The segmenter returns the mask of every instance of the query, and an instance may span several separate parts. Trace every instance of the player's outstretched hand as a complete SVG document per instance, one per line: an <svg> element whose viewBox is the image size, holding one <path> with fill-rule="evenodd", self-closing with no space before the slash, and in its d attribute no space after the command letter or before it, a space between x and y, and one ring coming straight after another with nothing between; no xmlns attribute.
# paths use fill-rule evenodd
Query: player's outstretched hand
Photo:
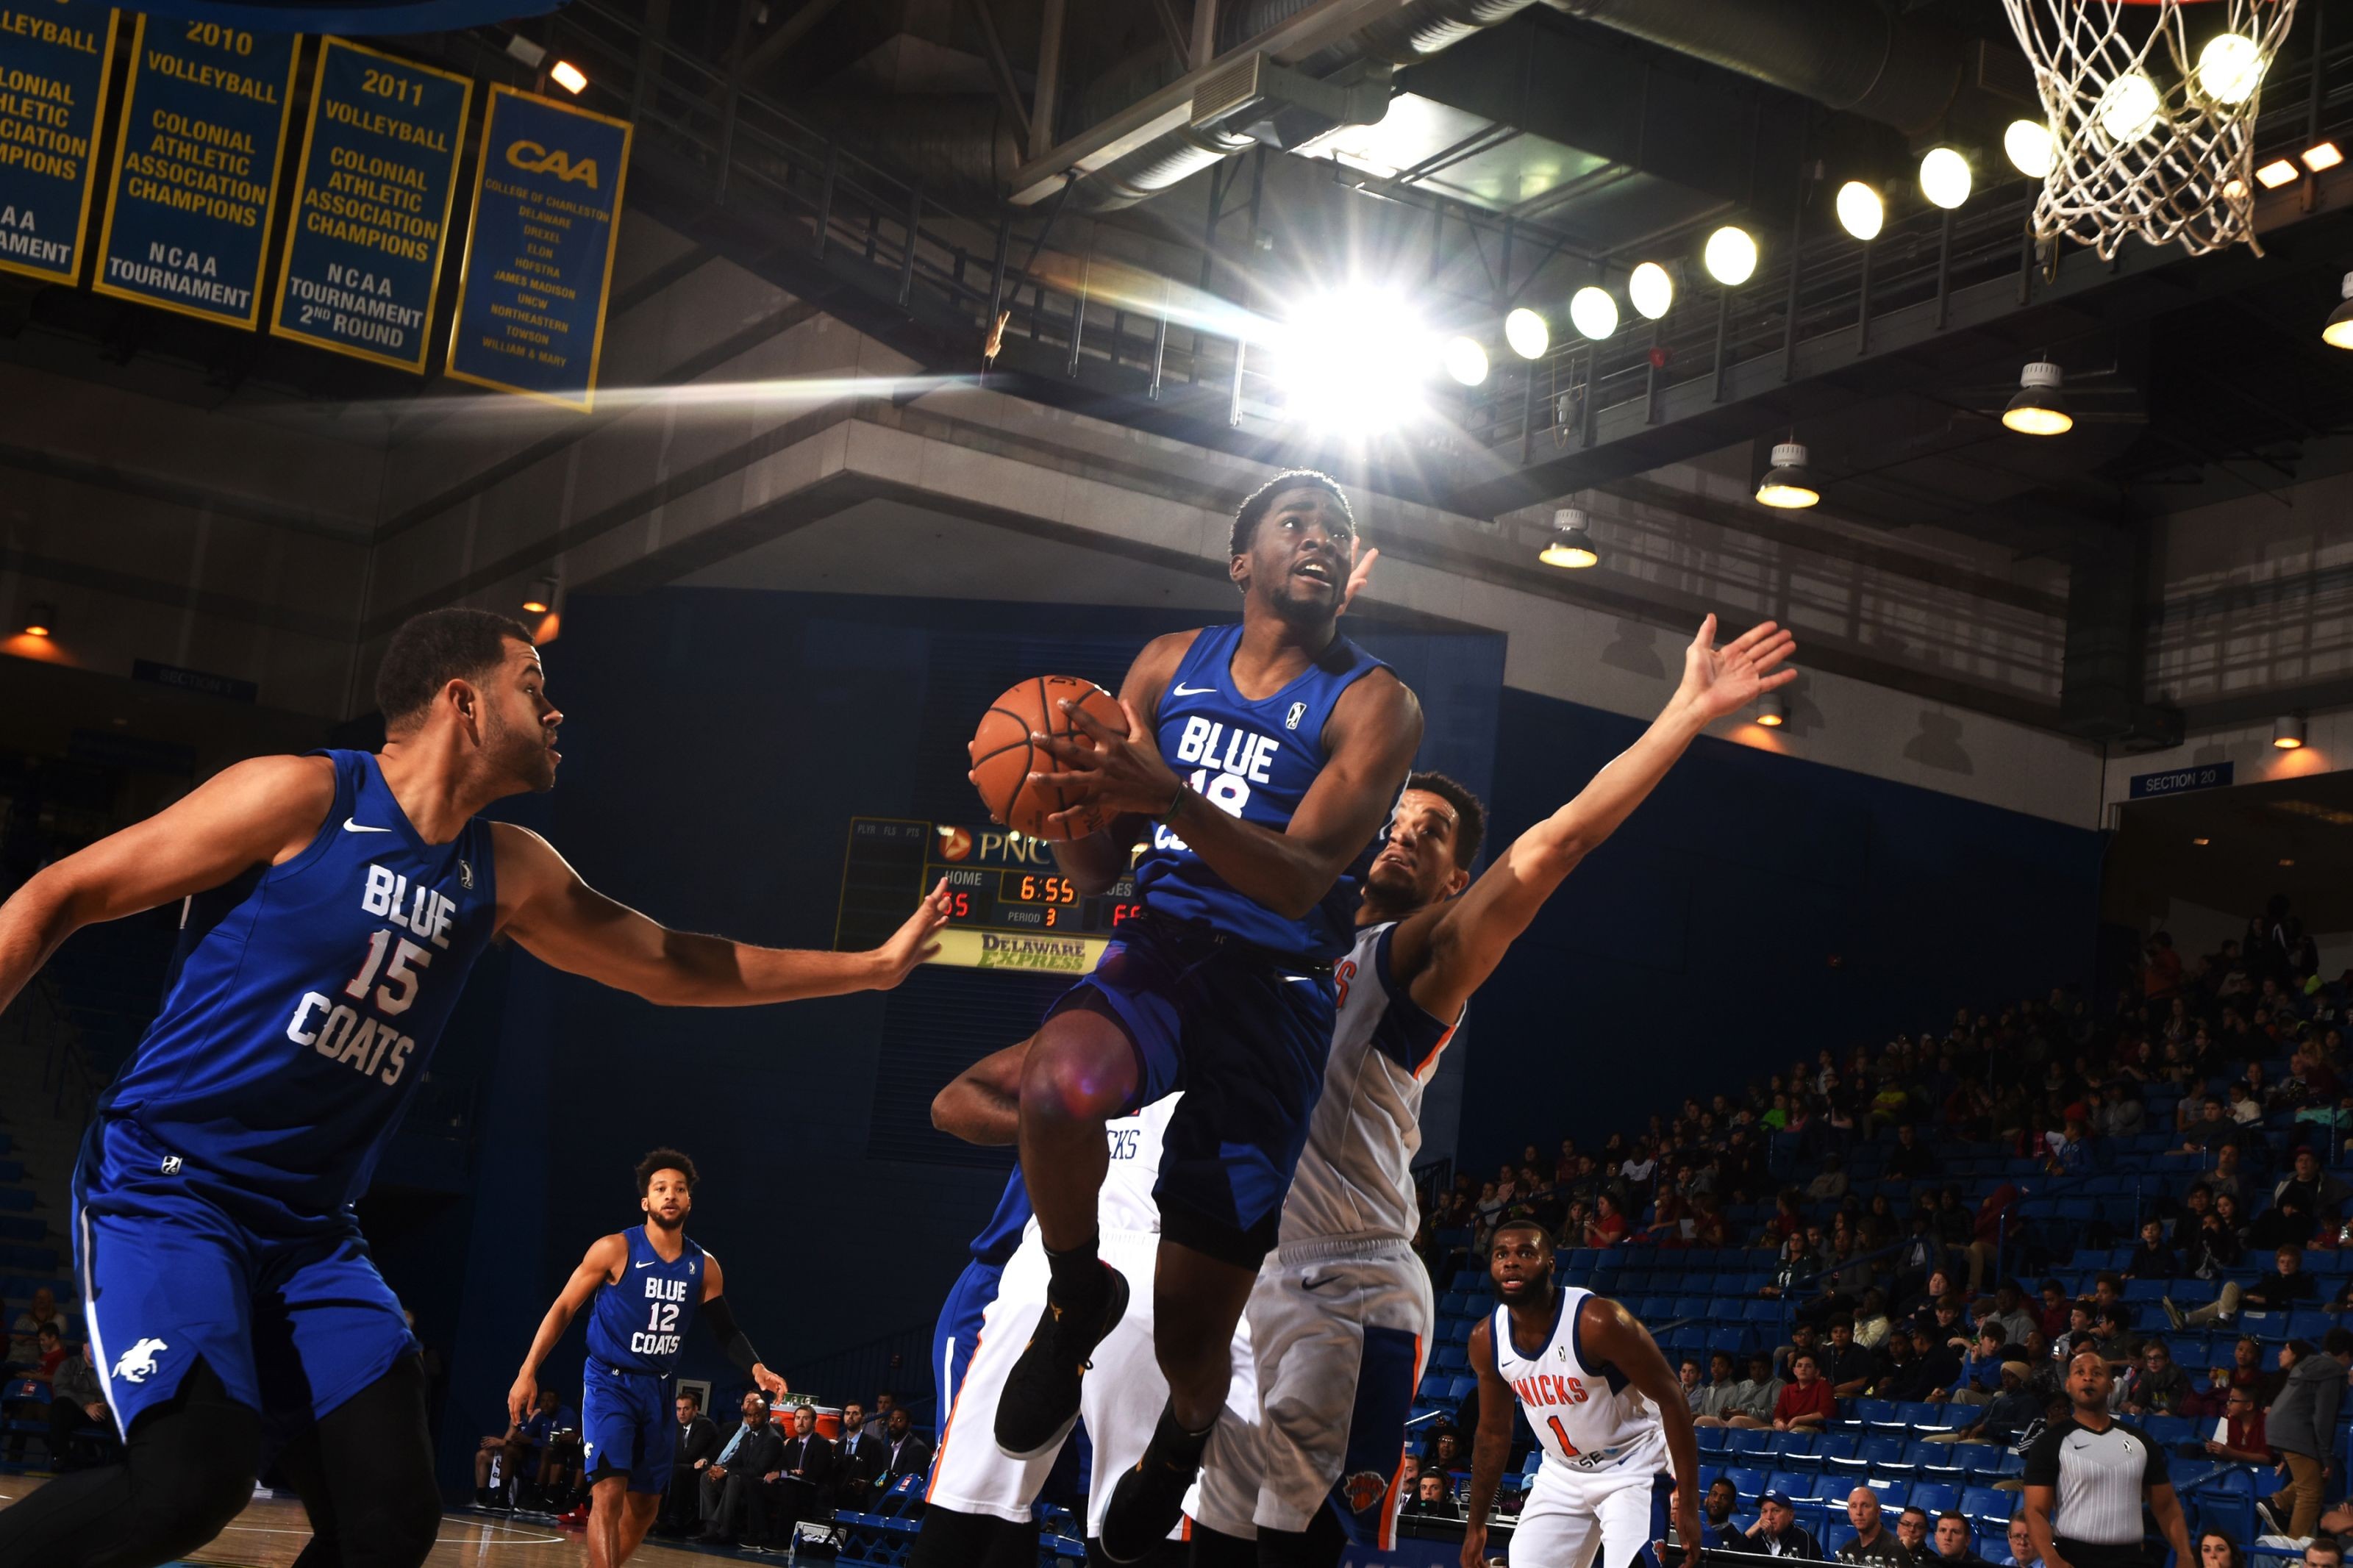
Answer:
<svg viewBox="0 0 2353 1568"><path fill-rule="evenodd" d="M752 1369L752 1374L755 1383L772 1400L784 1398L790 1391L785 1379L770 1370L763 1363L755 1363Z"/></svg>
<svg viewBox="0 0 2353 1568"><path fill-rule="evenodd" d="M525 1416L536 1405L537 1387L534 1374L527 1371L519 1375L511 1388L508 1399L508 1408L511 1419L511 1426L521 1426Z"/></svg>
<svg viewBox="0 0 2353 1568"><path fill-rule="evenodd" d="M1678 1492L1673 1510L1676 1536L1683 1548L1683 1561L1687 1568L1696 1568L1704 1538L1699 1501L1696 1497L1686 1497Z"/></svg>
<svg viewBox="0 0 2353 1568"><path fill-rule="evenodd" d="M1033 734L1032 742L1055 758L1061 771L1029 773L1029 780L1056 786L1071 805L1047 820L1066 829L1099 816L1128 814L1159 817L1167 813L1183 784L1160 753L1157 742L1130 702L1121 701L1125 728L1117 731L1066 699L1060 705L1072 724L1094 742L1092 748L1072 740Z"/></svg>
<svg viewBox="0 0 2353 1568"><path fill-rule="evenodd" d="M1724 717L1754 701L1761 694L1786 685L1796 678L1795 668L1781 668L1795 651L1794 635L1769 620L1759 624L1720 649L1714 645L1718 618L1708 615L1685 651L1685 668L1676 700L1692 705L1708 720Z"/></svg>
<svg viewBox="0 0 2353 1568"><path fill-rule="evenodd" d="M1343 591L1341 605L1336 614L1344 616L1347 613L1356 596L1369 583L1373 566L1380 557L1380 552L1376 548L1363 549L1356 558Z"/></svg>
<svg viewBox="0 0 2353 1568"><path fill-rule="evenodd" d="M946 881L944 877L923 899L890 940L873 952L881 970L873 988L887 990L897 986L915 966L936 955L942 948L937 936L948 922L951 908Z"/></svg>

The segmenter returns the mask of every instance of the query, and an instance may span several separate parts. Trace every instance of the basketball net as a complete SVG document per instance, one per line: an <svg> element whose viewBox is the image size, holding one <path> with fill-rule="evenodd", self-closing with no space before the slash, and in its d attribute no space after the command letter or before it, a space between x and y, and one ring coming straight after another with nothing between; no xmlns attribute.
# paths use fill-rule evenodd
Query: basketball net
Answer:
<svg viewBox="0 0 2353 1568"><path fill-rule="evenodd" d="M2034 68L2052 142L2052 163L2032 216L2037 239L2072 238L2110 259L2128 234L2157 247L2178 243L2194 256L2242 241L2262 254L2253 231L2253 127L2259 110L2262 85L2294 18L2295 0L2003 0L2014 29ZM2242 41L2216 46L2226 34Z"/></svg>

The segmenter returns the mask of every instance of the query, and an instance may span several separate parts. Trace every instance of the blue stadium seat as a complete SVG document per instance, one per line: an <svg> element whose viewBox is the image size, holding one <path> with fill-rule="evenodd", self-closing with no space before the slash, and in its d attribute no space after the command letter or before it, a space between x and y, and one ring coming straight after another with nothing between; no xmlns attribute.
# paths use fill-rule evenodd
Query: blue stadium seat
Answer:
<svg viewBox="0 0 2353 1568"><path fill-rule="evenodd" d="M1752 1337L1744 1328L1716 1328L1707 1333L1706 1346L1710 1352L1721 1352L1734 1357L1736 1364L1746 1352L1753 1341Z"/></svg>
<svg viewBox="0 0 2353 1568"><path fill-rule="evenodd" d="M2000 1491L1990 1487L1968 1487L1962 1492L1959 1509L1979 1529L2006 1532L2008 1521L2020 1505L2020 1494Z"/></svg>
<svg viewBox="0 0 2353 1568"><path fill-rule="evenodd" d="M1949 1431L1975 1418L1974 1414L1963 1416L1955 1412L1950 1405L1923 1401L1903 1403L1897 1406L1898 1419L1905 1429L1920 1432L1936 1432Z"/></svg>
<svg viewBox="0 0 2353 1568"><path fill-rule="evenodd" d="M1908 1504L1914 1484L1909 1478L1883 1477L1874 1475L1863 1483L1879 1494L1883 1510L1898 1510Z"/></svg>
<svg viewBox="0 0 2353 1568"><path fill-rule="evenodd" d="M1898 1436L1876 1436L1863 1439L1859 1448L1859 1456L1863 1465L1874 1475L1885 1471L1891 1473L1905 1467L1905 1439Z"/></svg>
<svg viewBox="0 0 2353 1568"><path fill-rule="evenodd" d="M1766 1489L1782 1492L1794 1499L1813 1497L1815 1477L1794 1471L1778 1469L1768 1473Z"/></svg>
<svg viewBox="0 0 2353 1568"><path fill-rule="evenodd" d="M1779 1323L1783 1315L1783 1306L1778 1300L1767 1299L1758 1299L1748 1301L1742 1315L1747 1321Z"/></svg>
<svg viewBox="0 0 2353 1568"><path fill-rule="evenodd" d="M1822 1467L1816 1450L1820 1435L1810 1432L1778 1433L1774 1450L1784 1468L1810 1473L1818 1472Z"/></svg>
<svg viewBox="0 0 2353 1568"><path fill-rule="evenodd" d="M1768 1428L1737 1428L1733 1430L1727 1447L1730 1452L1743 1454L1754 1454L1767 1451L1775 1434Z"/></svg>
<svg viewBox="0 0 2353 1568"><path fill-rule="evenodd" d="M1866 1467L1856 1454L1859 1439L1852 1433L1833 1432L1825 1434L1820 1438L1815 1450L1815 1459L1818 1466L1828 1472L1859 1472Z"/></svg>
<svg viewBox="0 0 2353 1568"><path fill-rule="evenodd" d="M1757 1500L1766 1488L1767 1472L1757 1468L1728 1467L1723 1473L1725 1478L1731 1480L1742 1503L1753 1509Z"/></svg>
<svg viewBox="0 0 2353 1568"><path fill-rule="evenodd" d="M1701 1426L1696 1429L1695 1435L1699 1449L1704 1453L1719 1453L1725 1450L1728 1430L1723 1427L1712 1426Z"/></svg>

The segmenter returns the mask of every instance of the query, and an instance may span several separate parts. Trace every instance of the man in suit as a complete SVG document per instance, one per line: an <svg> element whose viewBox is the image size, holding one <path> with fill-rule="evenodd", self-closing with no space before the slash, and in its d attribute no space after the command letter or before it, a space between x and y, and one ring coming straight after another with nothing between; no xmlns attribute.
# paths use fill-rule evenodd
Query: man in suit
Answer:
<svg viewBox="0 0 2353 1568"><path fill-rule="evenodd" d="M788 1542L793 1526L804 1519L828 1517L835 1458L834 1444L816 1433L815 1407L801 1404L791 1412L792 1436L784 1440L778 1478L769 1489L768 1508L773 1533L769 1542L779 1546Z"/></svg>
<svg viewBox="0 0 2353 1568"><path fill-rule="evenodd" d="M926 1475L932 1457L932 1446L920 1435L913 1430L911 1418L904 1408L895 1406L890 1410L882 1445L885 1450L883 1472L880 1484L886 1487L902 1475Z"/></svg>
<svg viewBox="0 0 2353 1568"><path fill-rule="evenodd" d="M836 1506L861 1510L871 1499L872 1484L887 1465L888 1446L881 1431L865 1430L865 1414L861 1405L852 1400L843 1407L841 1429L844 1435L836 1447L834 1479Z"/></svg>
<svg viewBox="0 0 2353 1568"><path fill-rule="evenodd" d="M741 1424L704 1471L703 1501L708 1528L695 1539L698 1543L733 1546L739 1535L757 1542L766 1538L766 1508L761 1481L779 1476L783 1442L770 1424L767 1396L755 1388L744 1394Z"/></svg>
<svg viewBox="0 0 2353 1568"><path fill-rule="evenodd" d="M703 1474L719 1451L720 1439L714 1423L701 1414L698 1396L691 1393L681 1393L674 1401L677 1426L673 1468L656 1528L662 1534L691 1533L701 1523L701 1495Z"/></svg>

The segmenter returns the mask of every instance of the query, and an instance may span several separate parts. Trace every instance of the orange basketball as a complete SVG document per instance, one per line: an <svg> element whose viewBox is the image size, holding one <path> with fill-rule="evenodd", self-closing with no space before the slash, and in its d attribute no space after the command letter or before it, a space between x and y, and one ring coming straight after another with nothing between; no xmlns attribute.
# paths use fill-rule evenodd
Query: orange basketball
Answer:
<svg viewBox="0 0 2353 1568"><path fill-rule="evenodd" d="M1124 731L1126 722L1114 697L1088 680L1064 676L1049 676L1025 680L1002 694L983 716L968 749L974 778L991 820L1041 839L1070 839L1095 832L1107 825L1108 817L1093 811L1067 824L1050 824L1047 816L1071 805L1056 785L1031 783L1029 773L1060 772L1061 766L1048 750L1032 744L1033 732L1070 738L1091 749L1093 743L1058 704L1071 700L1096 720Z"/></svg>

